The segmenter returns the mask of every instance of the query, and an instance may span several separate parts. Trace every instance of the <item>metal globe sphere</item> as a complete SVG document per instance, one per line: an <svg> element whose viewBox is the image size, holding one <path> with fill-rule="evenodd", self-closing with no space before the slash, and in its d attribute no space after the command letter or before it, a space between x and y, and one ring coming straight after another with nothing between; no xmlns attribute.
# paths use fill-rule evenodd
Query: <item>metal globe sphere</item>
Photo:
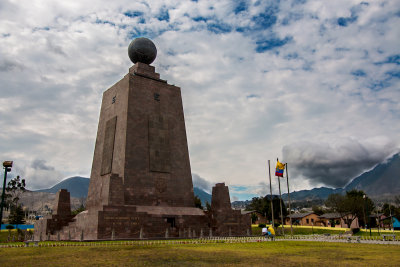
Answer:
<svg viewBox="0 0 400 267"><path fill-rule="evenodd" d="M130 44L128 48L128 54L130 59L134 64L138 62L144 63L147 64L151 64L155 59L157 54L157 50L156 47L152 41L147 38L141 37L133 40Z"/></svg>

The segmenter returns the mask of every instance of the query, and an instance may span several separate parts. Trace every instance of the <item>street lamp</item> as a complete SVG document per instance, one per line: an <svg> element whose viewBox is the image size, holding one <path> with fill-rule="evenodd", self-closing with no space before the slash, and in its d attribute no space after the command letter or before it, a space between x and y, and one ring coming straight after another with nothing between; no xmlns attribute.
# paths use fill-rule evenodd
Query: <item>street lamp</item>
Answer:
<svg viewBox="0 0 400 267"><path fill-rule="evenodd" d="M12 164L13 166L13 161L5 161L3 162L4 174L4 178L2 192L2 196L0 210L0 230L1 228L3 212L4 202L5 195L5 191L7 175L8 172L11 172Z"/></svg>
<svg viewBox="0 0 400 267"><path fill-rule="evenodd" d="M364 203L366 211L366 216L368 216L368 225L370 232L370 236L372 235L371 233L370 216L368 215L368 211L367 198L365 194L363 195L364 201ZM365 217L364 215L364 219L365 221ZM366 221L365 222L366 224Z"/></svg>
<svg viewBox="0 0 400 267"><path fill-rule="evenodd" d="M365 229L367 229L366 214L366 200L365 202L366 198L366 196L364 193L363 197L364 201L364 219Z"/></svg>
<svg viewBox="0 0 400 267"><path fill-rule="evenodd" d="M314 227L314 222L312 222L312 233L314 236L313 225Z"/></svg>

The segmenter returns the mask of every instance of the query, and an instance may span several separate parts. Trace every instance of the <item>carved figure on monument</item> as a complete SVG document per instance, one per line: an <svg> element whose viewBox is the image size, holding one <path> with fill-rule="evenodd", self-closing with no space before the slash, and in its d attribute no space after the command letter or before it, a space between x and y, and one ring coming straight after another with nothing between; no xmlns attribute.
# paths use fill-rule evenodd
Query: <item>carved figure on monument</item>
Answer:
<svg viewBox="0 0 400 267"><path fill-rule="evenodd" d="M193 189L181 93L180 88L162 80L151 64L157 56L157 50L153 42L146 38L137 38L129 44L128 55L134 64L123 78L104 92L103 97L94 152L86 210L73 218L66 224L60 225L53 231L38 224L39 231L35 231L36 241L40 238L39 233L43 232L43 237L50 233L50 239L81 240L116 239L166 237L194 236L198 233L211 232L215 235L224 234L240 235L250 229L250 218L237 216L229 216L231 230L227 231L225 226L221 228L221 214L234 213L230 207L229 193L227 187L217 185L216 193L219 197L214 201L214 188L213 192L213 203L220 199L222 207L228 204L230 208L216 209L213 220L202 210L195 207ZM47 218L45 223L56 223L53 218Z"/></svg>

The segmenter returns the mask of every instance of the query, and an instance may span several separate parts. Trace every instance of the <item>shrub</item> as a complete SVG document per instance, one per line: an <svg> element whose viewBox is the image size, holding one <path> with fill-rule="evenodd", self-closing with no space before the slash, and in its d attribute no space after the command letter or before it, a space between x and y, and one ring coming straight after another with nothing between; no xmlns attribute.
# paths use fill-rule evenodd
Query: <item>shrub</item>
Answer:
<svg viewBox="0 0 400 267"><path fill-rule="evenodd" d="M27 237L28 239L32 239L33 237L34 232L30 229L28 230L27 231Z"/></svg>
<svg viewBox="0 0 400 267"><path fill-rule="evenodd" d="M353 228L351 229L352 233L353 234L357 234L360 230L360 228Z"/></svg>
<svg viewBox="0 0 400 267"><path fill-rule="evenodd" d="M19 241L23 241L25 239L25 235L26 231L22 230L17 228L17 238Z"/></svg>
<svg viewBox="0 0 400 267"><path fill-rule="evenodd" d="M6 226L6 229L10 230L14 229L14 226L9 224L9 225Z"/></svg>
<svg viewBox="0 0 400 267"><path fill-rule="evenodd" d="M257 226L260 228L265 228L266 226L266 224L263 224L261 223Z"/></svg>

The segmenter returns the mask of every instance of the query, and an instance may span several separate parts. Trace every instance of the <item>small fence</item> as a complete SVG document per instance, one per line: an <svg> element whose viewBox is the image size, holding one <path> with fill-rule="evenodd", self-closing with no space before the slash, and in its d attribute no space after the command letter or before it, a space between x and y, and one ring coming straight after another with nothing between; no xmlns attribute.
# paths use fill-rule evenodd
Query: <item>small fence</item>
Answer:
<svg viewBox="0 0 400 267"><path fill-rule="evenodd" d="M27 241L23 243L15 244L6 244L0 245L0 248L16 248L32 246L39 247L109 247L126 245L124 246L143 246L166 245L197 244L224 243L243 243L266 242L271 242L271 240L261 236L252 236L248 237L214 237L194 239L166 240L139 240L117 241L80 241L82 242L76 241ZM329 236L325 235L295 235L293 236L277 236L275 241L307 241L330 242L366 243L385 244L393 244L400 245L400 239L394 239L390 241L386 240L379 236L357 236L333 235Z"/></svg>
<svg viewBox="0 0 400 267"><path fill-rule="evenodd" d="M0 248L13 247L28 247L26 246L47 247L78 246L99 246L103 247L116 246L126 245L131 246L140 246L163 245L192 244L224 243L244 243L259 242L263 242L268 241L263 237L256 236L258 237L250 236L252 237L216 237L193 239L166 240L150 240L108 241L103 241L99 242L93 241L40 241L27 241L23 243L17 244L6 244L0 245Z"/></svg>

